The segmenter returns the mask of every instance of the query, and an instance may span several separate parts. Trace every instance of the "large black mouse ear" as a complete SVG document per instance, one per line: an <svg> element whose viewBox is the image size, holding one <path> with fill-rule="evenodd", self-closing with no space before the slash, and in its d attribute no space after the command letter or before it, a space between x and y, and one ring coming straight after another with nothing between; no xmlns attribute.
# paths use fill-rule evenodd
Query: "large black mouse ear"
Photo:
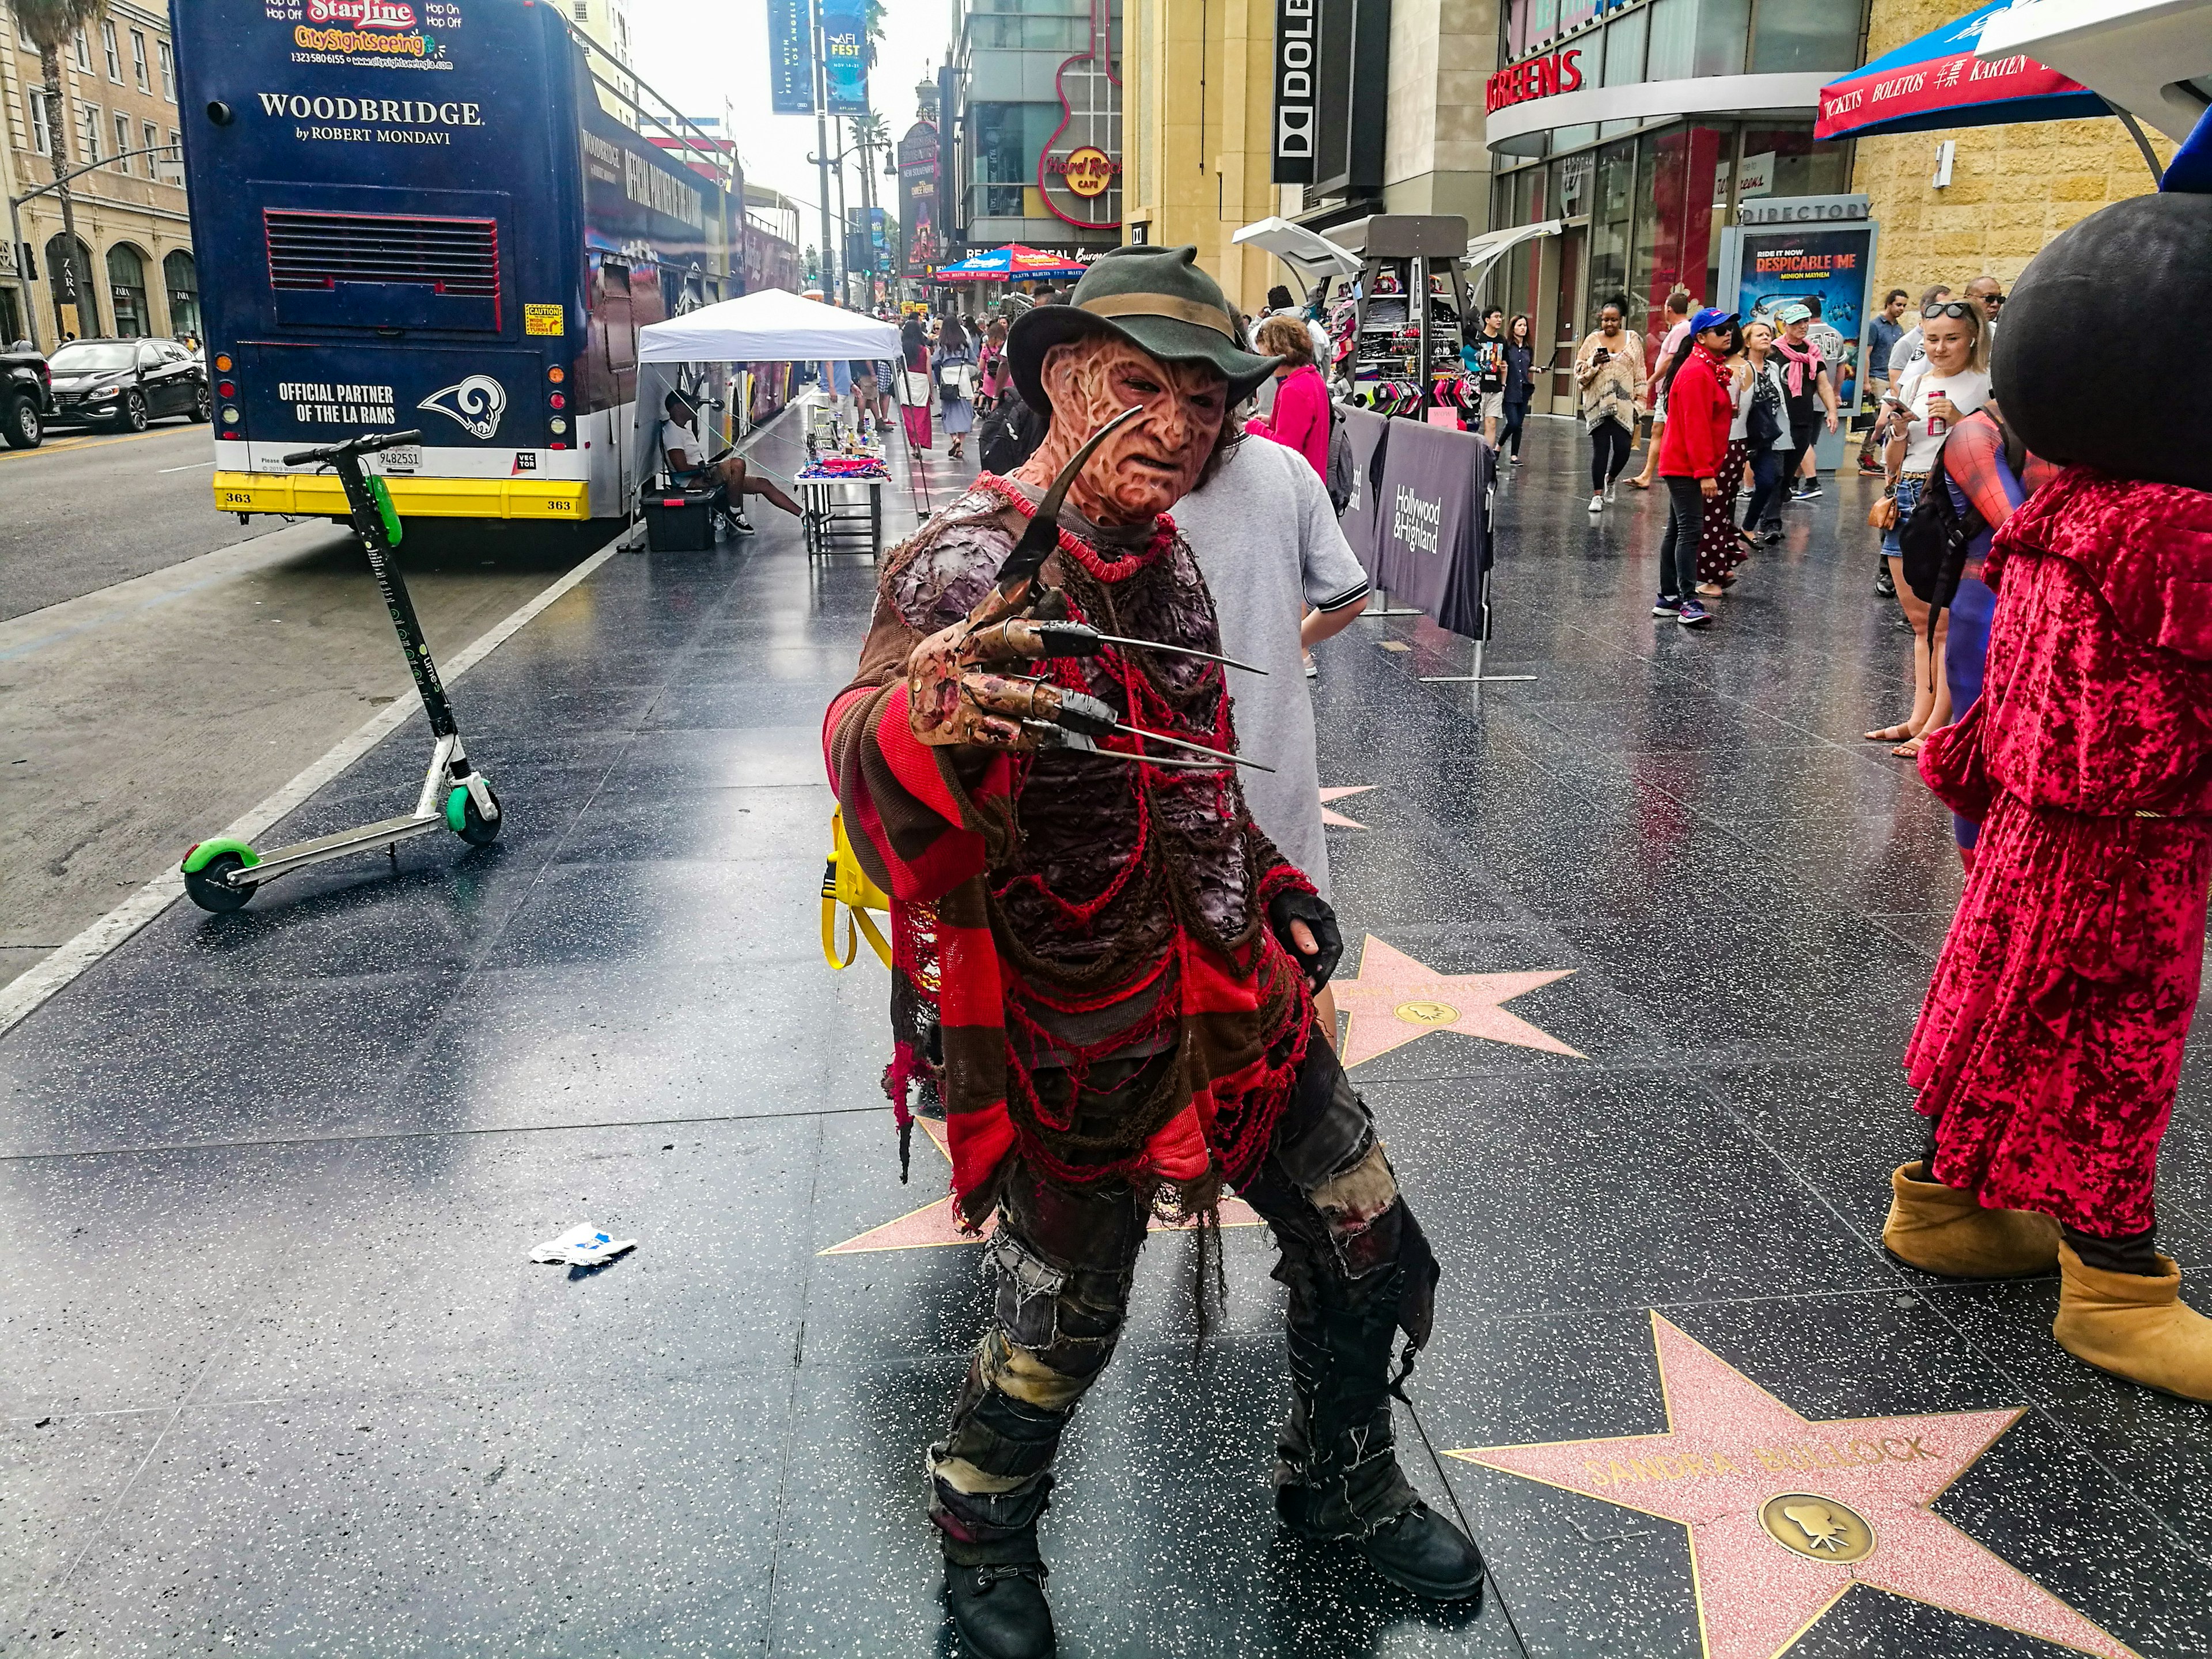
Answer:
<svg viewBox="0 0 2212 1659"><path fill-rule="evenodd" d="M2164 173L2160 187L2161 193L2212 195L2212 106L2208 108Z"/></svg>
<svg viewBox="0 0 2212 1659"><path fill-rule="evenodd" d="M1992 388L2007 420L2035 453L2057 464L2091 465L2121 477L2170 483L2212 493L2212 406L2191 374L2146 374L2139 357L2114 347L2115 331L2204 315L2212 307L2212 112L2207 112L2165 172L2160 192L2111 204L2058 234L2030 262L2008 295L1996 343Z"/></svg>

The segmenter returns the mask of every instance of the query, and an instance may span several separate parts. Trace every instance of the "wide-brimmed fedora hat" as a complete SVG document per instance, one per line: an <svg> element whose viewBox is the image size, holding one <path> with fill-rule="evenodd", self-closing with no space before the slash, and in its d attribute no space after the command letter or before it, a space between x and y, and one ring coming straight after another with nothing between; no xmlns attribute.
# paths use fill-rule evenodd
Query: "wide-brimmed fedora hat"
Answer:
<svg viewBox="0 0 2212 1659"><path fill-rule="evenodd" d="M1279 366L1281 359L1253 355L1238 345L1236 318L1217 283L1196 264L1196 248L1128 246L1109 250L1097 258L1063 304L1037 307L1019 317L1010 327L1006 353L1018 390L1033 410L1048 413L1050 406L1039 377L1042 359L1053 346L1088 335L1113 334L1162 362L1207 363L1226 377L1231 404L1240 401Z"/></svg>

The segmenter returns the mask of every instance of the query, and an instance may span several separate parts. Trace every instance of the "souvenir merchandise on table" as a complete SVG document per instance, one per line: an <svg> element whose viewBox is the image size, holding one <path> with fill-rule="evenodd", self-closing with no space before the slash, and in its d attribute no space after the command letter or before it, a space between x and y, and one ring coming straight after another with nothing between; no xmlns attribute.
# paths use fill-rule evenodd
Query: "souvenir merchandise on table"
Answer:
<svg viewBox="0 0 2212 1659"><path fill-rule="evenodd" d="M796 476L799 483L887 480L890 477L882 443L869 414L863 410L854 427L838 426L833 441L826 447L811 430L806 437L807 462Z"/></svg>

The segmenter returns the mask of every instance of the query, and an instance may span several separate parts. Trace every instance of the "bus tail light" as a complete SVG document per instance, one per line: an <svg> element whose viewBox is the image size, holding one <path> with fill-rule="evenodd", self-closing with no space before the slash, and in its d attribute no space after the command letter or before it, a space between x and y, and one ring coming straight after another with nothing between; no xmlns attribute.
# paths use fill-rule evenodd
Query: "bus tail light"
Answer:
<svg viewBox="0 0 2212 1659"><path fill-rule="evenodd" d="M559 392L551 393L549 398L550 406L556 410L565 408L565 395Z"/></svg>
<svg viewBox="0 0 2212 1659"><path fill-rule="evenodd" d="M226 399L233 398L236 395L234 384L228 380L219 383L217 388L218 394Z"/></svg>
<svg viewBox="0 0 2212 1659"><path fill-rule="evenodd" d="M566 378L566 369L557 365L548 369L548 380L556 385L562 383Z"/></svg>
<svg viewBox="0 0 2212 1659"><path fill-rule="evenodd" d="M227 354L216 356L214 366L219 373L228 373L233 368L232 359Z"/></svg>

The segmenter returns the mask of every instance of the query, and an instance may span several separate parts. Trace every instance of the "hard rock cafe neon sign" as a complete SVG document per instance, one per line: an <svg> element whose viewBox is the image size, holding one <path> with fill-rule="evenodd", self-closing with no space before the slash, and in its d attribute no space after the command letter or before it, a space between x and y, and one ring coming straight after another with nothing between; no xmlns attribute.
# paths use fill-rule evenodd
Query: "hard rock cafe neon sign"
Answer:
<svg viewBox="0 0 2212 1659"><path fill-rule="evenodd" d="M1047 174L1059 174L1073 193L1087 199L1103 195L1121 172L1121 164L1095 147L1084 146L1062 157L1048 157L1046 165Z"/></svg>

